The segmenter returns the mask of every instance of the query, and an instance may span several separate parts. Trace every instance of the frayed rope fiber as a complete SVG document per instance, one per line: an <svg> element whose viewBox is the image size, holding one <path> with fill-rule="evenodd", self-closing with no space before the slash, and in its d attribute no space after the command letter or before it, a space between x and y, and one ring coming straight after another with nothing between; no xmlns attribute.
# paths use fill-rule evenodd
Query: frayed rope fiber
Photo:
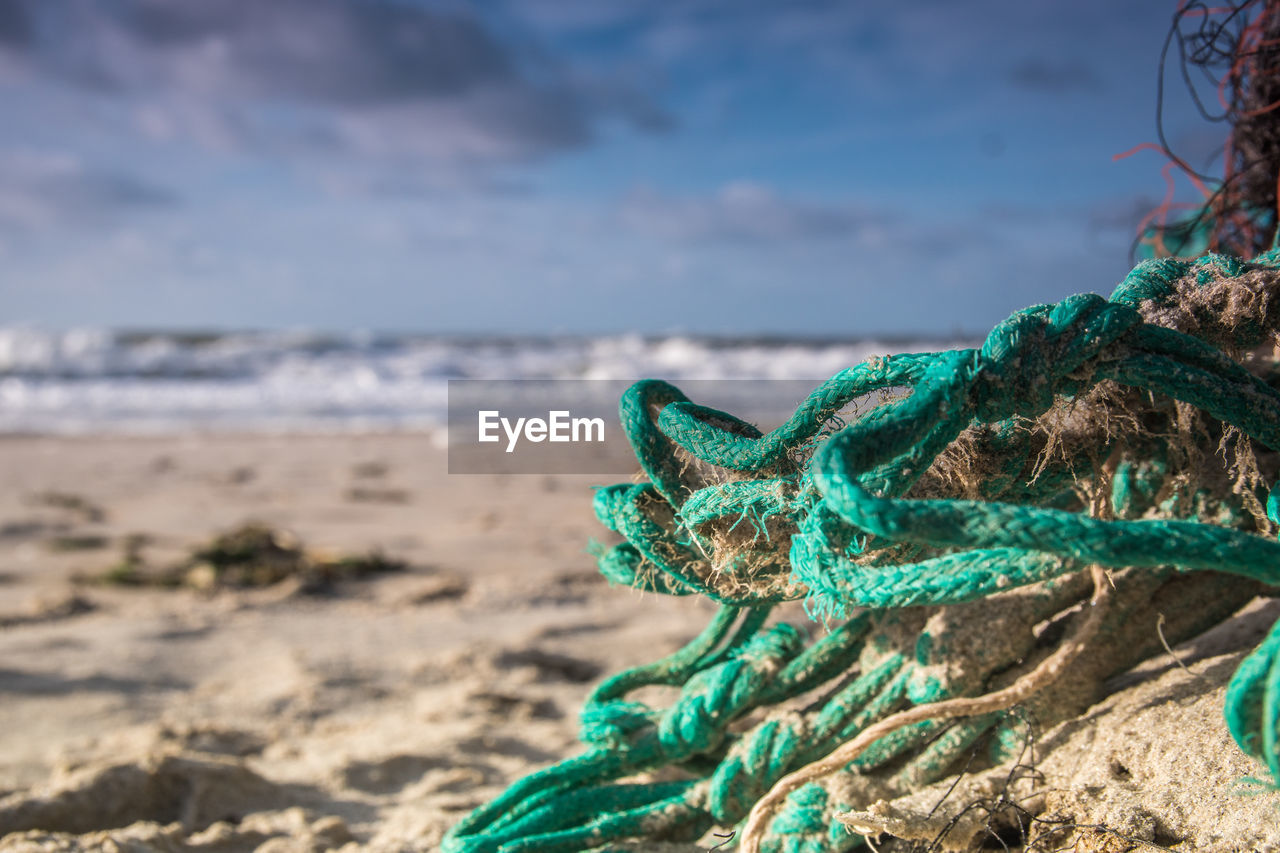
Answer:
<svg viewBox="0 0 1280 853"><path fill-rule="evenodd" d="M1045 726L1074 717L1104 694L1104 681L1163 648L1156 620L1175 644L1210 627L1280 578L1280 492L1270 490L1280 471L1279 250L1248 261L1217 255L1140 263L1108 299L1090 293L1018 312L994 329L980 348L876 358L842 371L814 390L785 424L766 434L731 415L695 404L665 381L641 381L625 393L619 412L647 482L599 489L594 511L623 542L597 551L601 571L613 582L660 593L707 596L723 605L708 627L684 648L661 661L621 672L595 688L581 715L583 753L528 775L454 826L443 841L447 853L586 851L631 839L694 841L714 827L746 829L740 849L793 853L848 850L862 843L836 816L942 779L979 748L992 766L1014 755L1023 735L1005 708L1016 701ZM1227 690L1225 723L1238 744L1280 780L1280 625L1238 669ZM800 628L770 619L775 604L800 599L817 622ZM639 687L677 687L680 696L664 709L628 698ZM845 425L840 413L879 400Z"/></svg>

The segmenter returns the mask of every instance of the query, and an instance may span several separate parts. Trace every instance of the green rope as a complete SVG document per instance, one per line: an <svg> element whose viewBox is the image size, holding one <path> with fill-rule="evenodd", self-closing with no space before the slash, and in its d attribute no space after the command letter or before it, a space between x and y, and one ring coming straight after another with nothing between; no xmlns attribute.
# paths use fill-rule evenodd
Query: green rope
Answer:
<svg viewBox="0 0 1280 853"><path fill-rule="evenodd" d="M909 705L987 693L1038 652L1030 627L1066 610L1085 596L1081 570L1094 563L1117 571L1121 608L1103 629L1107 655L1089 662L1094 687L1155 651L1134 618L1157 599L1169 614L1175 643L1227 615L1264 585L1280 585L1280 547L1252 508L1265 504L1271 523L1280 524L1280 494L1255 481L1202 478L1204 467L1173 439L1193 415L1203 438L1246 441L1270 454L1280 451L1280 393L1268 382L1280 369L1237 359L1278 331L1265 308L1225 318L1195 301L1199 288L1259 286L1280 290L1280 251L1247 261L1219 256L1143 262L1107 298L1088 294L1018 312L994 329L980 348L879 357L841 371L815 389L784 424L766 434L729 414L695 404L671 384L651 379L632 386L619 403L622 423L647 482L599 489L594 512L623 542L596 550L601 571L614 583L672 595L703 594L723 605L706 630L673 656L614 675L592 691L580 718L585 753L531 774L459 822L444 838L447 853L584 850L631 838L694 840L715 825L732 828L781 777L831 752L869 725ZM873 744L853 765L901 795L943 777L985 737L1008 742L1012 730L1005 715L990 714L945 725L932 720L896 731ZM1280 624L1240 666L1228 688L1224 715L1233 738L1280 782ZM765 850L843 851L860 843L834 819L842 796L813 783L793 793L771 824ZM800 598L828 629L806 645L796 628L769 620L773 603ZM650 684L681 688L669 708L652 707L628 697ZM1059 698L1035 708L1049 723L1081 712ZM843 426L837 415L871 394L885 401ZM947 467L975 462L962 495L949 485ZM1176 309L1193 318L1182 332L1160 319ZM660 768L674 781L646 782L642 774Z"/></svg>

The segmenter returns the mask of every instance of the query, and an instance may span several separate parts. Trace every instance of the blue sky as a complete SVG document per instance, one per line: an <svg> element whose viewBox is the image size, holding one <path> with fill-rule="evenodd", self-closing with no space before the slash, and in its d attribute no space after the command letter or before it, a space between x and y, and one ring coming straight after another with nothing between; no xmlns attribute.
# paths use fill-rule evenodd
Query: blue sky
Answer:
<svg viewBox="0 0 1280 853"><path fill-rule="evenodd" d="M751 0L502 0L475 4L373 0L0 0L0 301L1 325L341 329L537 333L672 332L841 336L984 331L1015 309L1085 291L1108 293L1126 271L1135 224L1163 192L1160 158L1148 152L1114 163L1112 155L1154 138L1157 59L1176 4L1169 0L814 2L764 3ZM1221 140L1221 129L1198 120L1175 85L1165 126L1184 155L1203 161Z"/></svg>

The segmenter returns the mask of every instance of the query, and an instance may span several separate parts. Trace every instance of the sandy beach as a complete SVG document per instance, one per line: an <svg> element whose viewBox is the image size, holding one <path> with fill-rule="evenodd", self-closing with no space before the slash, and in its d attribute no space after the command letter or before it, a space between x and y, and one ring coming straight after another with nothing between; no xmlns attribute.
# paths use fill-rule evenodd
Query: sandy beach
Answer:
<svg viewBox="0 0 1280 853"><path fill-rule="evenodd" d="M449 825L527 771L576 752L576 713L591 686L608 673L672 652L705 626L714 606L696 597L676 599L611 587L597 573L585 544L606 534L591 514L593 478L562 476L448 476L443 454L426 435L75 438L13 437L0 444L0 693L0 850L434 850ZM1234 747L1221 719L1222 686L1242 656L1278 616L1274 603L1256 600L1242 617L1176 650L1187 670L1165 656L1117 681L1115 693L1081 718L1041 736L1039 814L1106 829L1076 832L1075 850L1280 850L1277 794L1239 795L1237 781L1265 770ZM189 554L211 538L251 522L264 525L319 560L376 552L404 567L359 578L289 579L254 589L203 584ZM105 583L102 577L127 558L146 571L186 565L177 588ZM964 779L952 802L991 794L995 776ZM916 795L916 806L939 799L936 786ZM880 815L914 806L906 802L880 806Z"/></svg>
<svg viewBox="0 0 1280 853"><path fill-rule="evenodd" d="M444 455L422 435L381 436L74 439L17 438L0 441L0 467L9 486L0 499L0 694L0 850L42 849L51 836L10 834L24 829L81 833L133 825L119 832L161 849L178 842L241 850L278 835L293 849L332 849L350 838L372 849L434 849L445 827L519 775L573 750L576 708L601 674L675 649L701 628L712 608L699 600L665 600L607 587L584 548L598 530L590 509L592 481L581 478L446 476ZM350 554L376 549L405 562L406 569L310 593L289 582L251 590L149 589L72 582L117 564L127 537L143 535L142 555L149 565L177 561L197 543L251 520L289 531L309 548ZM260 817L232 825L216 821L252 813Z"/></svg>
<svg viewBox="0 0 1280 853"><path fill-rule="evenodd" d="M964 4L354 0L0 0L0 793L0 853L1149 853L1280 853L1280 0Z"/></svg>

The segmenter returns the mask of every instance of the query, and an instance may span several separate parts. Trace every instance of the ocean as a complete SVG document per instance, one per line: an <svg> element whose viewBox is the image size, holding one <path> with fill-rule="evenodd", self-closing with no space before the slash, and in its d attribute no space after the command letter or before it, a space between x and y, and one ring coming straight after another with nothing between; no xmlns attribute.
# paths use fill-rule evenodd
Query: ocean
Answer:
<svg viewBox="0 0 1280 853"><path fill-rule="evenodd" d="M434 430L445 424L448 379L666 379L670 381L740 379L819 380L871 356L910 351L933 351L975 344L967 339L894 339L834 340L668 336L523 337L285 331L255 332L162 332L83 329L56 332L0 327L0 434L153 434L183 432L356 432Z"/></svg>

